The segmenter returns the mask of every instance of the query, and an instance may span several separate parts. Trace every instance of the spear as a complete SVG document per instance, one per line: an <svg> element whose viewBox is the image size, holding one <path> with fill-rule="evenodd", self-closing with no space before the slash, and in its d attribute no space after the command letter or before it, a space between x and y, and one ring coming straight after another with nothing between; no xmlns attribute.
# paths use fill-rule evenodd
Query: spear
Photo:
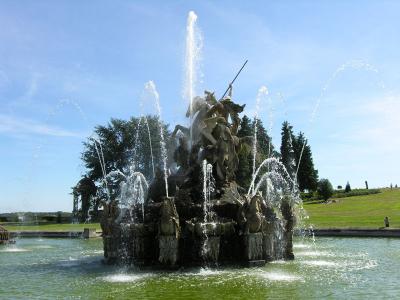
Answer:
<svg viewBox="0 0 400 300"><path fill-rule="evenodd" d="M246 60L234 78L230 83L228 86L228 87L221 98L222 99L223 99L229 90L232 85L239 75L245 66L247 64L248 60Z"/></svg>

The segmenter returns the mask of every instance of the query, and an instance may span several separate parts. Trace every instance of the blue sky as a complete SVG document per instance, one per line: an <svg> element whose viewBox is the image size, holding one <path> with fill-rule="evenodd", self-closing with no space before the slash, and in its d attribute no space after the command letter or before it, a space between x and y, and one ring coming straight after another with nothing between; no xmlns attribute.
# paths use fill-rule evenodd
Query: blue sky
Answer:
<svg viewBox="0 0 400 300"><path fill-rule="evenodd" d="M322 178L329 178L335 186L349 181L353 187L362 187L367 179L371 188L400 184L399 132L400 96L400 3L395 1L163 1L11 1L3 0L0 4L0 179L1 184L0 211L51 211L72 209L70 189L85 171L80 159L82 144L96 124L105 124L111 117L126 118L139 114L139 101L145 81L154 80L160 94L164 119L171 124L182 123L187 104L182 97L184 73L185 29L187 14L191 9L196 12L203 39L201 62L202 81L198 88L199 93L206 87L220 95L245 59L250 61L235 85L234 96L237 102L246 103L249 114L254 113L255 100L259 86L266 85L270 93L270 100L261 104L261 116L266 125L272 123L272 139L279 147L281 123L286 119L299 131L305 132L313 151L315 164Z"/></svg>

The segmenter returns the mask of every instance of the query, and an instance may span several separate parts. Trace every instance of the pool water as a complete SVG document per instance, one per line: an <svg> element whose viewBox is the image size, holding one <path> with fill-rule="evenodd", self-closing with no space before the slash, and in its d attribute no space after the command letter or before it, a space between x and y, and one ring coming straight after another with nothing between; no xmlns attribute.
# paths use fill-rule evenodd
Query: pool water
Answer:
<svg viewBox="0 0 400 300"><path fill-rule="evenodd" d="M292 261L277 261L260 268L247 268L237 269L231 268L209 269L199 268L172 272L146 271L103 265L101 261L102 257L102 239L18 239L15 245L0 245L0 299L208 299L322 299L389 299L400 298L400 239L380 238L317 238L315 243L308 239L296 239L294 247L296 259Z"/></svg>

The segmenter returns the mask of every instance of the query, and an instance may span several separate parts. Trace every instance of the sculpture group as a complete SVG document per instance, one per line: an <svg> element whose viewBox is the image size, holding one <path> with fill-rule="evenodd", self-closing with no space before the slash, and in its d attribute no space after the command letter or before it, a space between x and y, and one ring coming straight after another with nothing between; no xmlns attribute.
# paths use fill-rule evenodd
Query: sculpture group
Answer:
<svg viewBox="0 0 400 300"><path fill-rule="evenodd" d="M198 265L242 264L251 265L263 265L266 261L293 258L292 241L294 217L290 199L283 199L280 207L274 207L258 192L248 193L236 183L235 176L239 163L238 151L245 143L252 144L252 137L237 137L241 119L239 115L246 105L237 105L231 98L231 85L228 96L218 101L213 93L206 91L203 97L194 97L186 115L190 120L190 127L177 125L172 135L178 142L173 156L175 160L169 167L170 172L166 187L164 173L159 170L150 185L143 205L132 205L124 214L116 201L105 202L101 222L103 232L104 254L106 263L132 263L138 265L154 265L171 267Z"/></svg>

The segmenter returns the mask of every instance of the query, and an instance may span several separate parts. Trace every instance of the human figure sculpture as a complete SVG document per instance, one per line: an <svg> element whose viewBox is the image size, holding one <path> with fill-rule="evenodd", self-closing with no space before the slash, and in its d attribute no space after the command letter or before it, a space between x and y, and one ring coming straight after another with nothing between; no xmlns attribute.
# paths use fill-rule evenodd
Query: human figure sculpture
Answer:
<svg viewBox="0 0 400 300"><path fill-rule="evenodd" d="M246 201L239 211L238 220L243 229L244 234L256 233L262 231L262 228L264 219L261 206L262 202L262 197L259 193L250 198L246 196Z"/></svg>
<svg viewBox="0 0 400 300"><path fill-rule="evenodd" d="M245 214L247 223L246 221L245 233L253 233L260 232L262 228L262 224L263 218L261 211L261 205L262 199L261 195L257 194L256 195L252 197L249 204Z"/></svg>
<svg viewBox="0 0 400 300"><path fill-rule="evenodd" d="M189 166L189 152L187 143L187 139L184 135L179 138L179 145L175 151L174 154L174 159L177 164L180 168L180 172L181 174L185 172L185 170L187 170Z"/></svg>
<svg viewBox="0 0 400 300"><path fill-rule="evenodd" d="M210 109L212 105L211 103L214 103L215 98L212 93L208 92L205 99L200 97L195 97L193 100L192 106L187 109L186 117L196 117L192 120L191 129L180 125L176 125L171 137L175 137L178 131L181 131L185 136L189 138L191 134L193 140L192 141L193 144L197 143L202 134L208 139L215 143L210 133L212 129L207 130L214 121L212 119L213 115ZM209 120L207 119L212 118Z"/></svg>
<svg viewBox="0 0 400 300"><path fill-rule="evenodd" d="M219 123L214 130L214 134L217 138L216 153L217 157L216 166L216 172L220 180L227 181L234 180L235 175L234 175L238 165L238 159L235 146L235 140L231 133L230 129L227 125L223 123Z"/></svg>

